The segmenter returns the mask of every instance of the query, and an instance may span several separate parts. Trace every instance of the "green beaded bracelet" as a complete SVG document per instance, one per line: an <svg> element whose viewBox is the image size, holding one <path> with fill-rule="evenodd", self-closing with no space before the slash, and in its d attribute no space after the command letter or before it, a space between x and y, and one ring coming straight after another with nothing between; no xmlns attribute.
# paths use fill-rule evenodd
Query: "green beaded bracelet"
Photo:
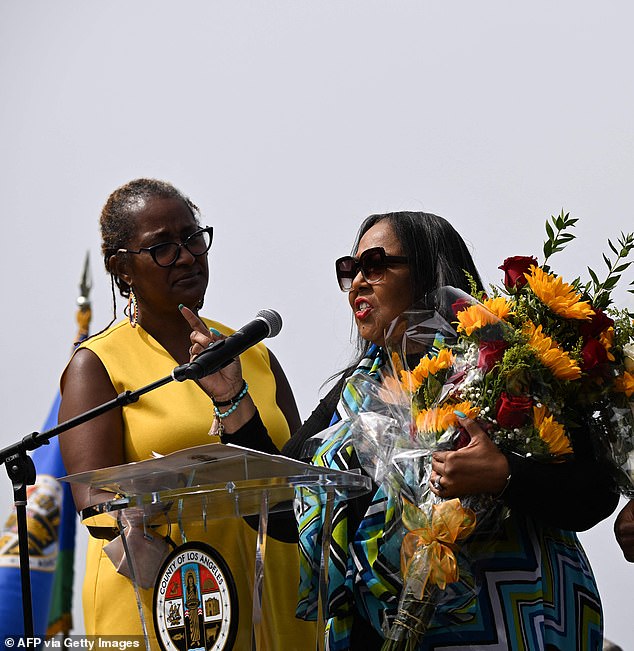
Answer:
<svg viewBox="0 0 634 651"><path fill-rule="evenodd" d="M220 412L216 404L213 405L214 414L217 418L221 420L227 417L233 413L238 407L240 403L248 391L248 383L245 381L243 381L243 386L241 391L233 398L229 401L224 403L219 403L222 407L226 404L231 404L231 407L225 412Z"/></svg>

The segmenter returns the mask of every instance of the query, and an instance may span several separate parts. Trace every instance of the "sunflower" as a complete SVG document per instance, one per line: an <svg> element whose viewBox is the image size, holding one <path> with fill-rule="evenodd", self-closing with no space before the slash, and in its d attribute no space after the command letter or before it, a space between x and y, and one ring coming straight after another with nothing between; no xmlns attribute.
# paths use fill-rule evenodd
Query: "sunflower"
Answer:
<svg viewBox="0 0 634 651"><path fill-rule="evenodd" d="M484 306L480 304L475 304L457 313L456 317L458 321L457 332L464 332L468 337L474 332L486 326L498 323L500 319L488 309Z"/></svg>
<svg viewBox="0 0 634 651"><path fill-rule="evenodd" d="M386 375L383 380L379 392L381 399L390 404L407 404L410 399L409 394L415 392L418 388L402 384L397 377L403 372L403 365L399 356L395 351L390 354L392 370L392 375ZM408 393L403 396L403 389Z"/></svg>
<svg viewBox="0 0 634 651"><path fill-rule="evenodd" d="M382 382L379 391L379 397L385 404L409 406L411 403L411 393L416 391L403 386L401 382L396 378L392 376L386 376Z"/></svg>
<svg viewBox="0 0 634 651"><path fill-rule="evenodd" d="M513 311L514 304L501 296L495 298L483 300L484 307L500 319L505 319L516 312Z"/></svg>
<svg viewBox="0 0 634 651"><path fill-rule="evenodd" d="M553 417L544 406L537 406L533 408L534 419L533 419L535 427L538 431L540 438L546 443L551 454L556 455L569 454L573 452L570 442L565 432L564 426L558 422Z"/></svg>
<svg viewBox="0 0 634 651"><path fill-rule="evenodd" d="M399 354L396 352L392 352L390 356L393 370L395 375L398 375L403 369L403 365L400 358Z"/></svg>
<svg viewBox="0 0 634 651"><path fill-rule="evenodd" d="M422 380L409 371L402 370L400 373L400 388L406 392L413 394L416 393L422 384Z"/></svg>
<svg viewBox="0 0 634 651"><path fill-rule="evenodd" d="M466 401L457 404L445 405L424 410L419 413L416 418L416 426L418 431L440 433L445 431L451 426L457 426L457 417L454 410L460 411L465 414L468 418L475 418L479 412L479 407L472 406L470 402Z"/></svg>
<svg viewBox="0 0 634 651"><path fill-rule="evenodd" d="M565 351L560 348L554 340L543 333L541 324L536 327L532 322L528 321L524 326L524 333L529 337L528 346L534 350L540 360L553 374L557 379L564 380L575 380L581 378L581 370L577 362Z"/></svg>
<svg viewBox="0 0 634 651"><path fill-rule="evenodd" d="M528 274L525 274L528 284L533 292L539 299L543 303L555 313L565 318L584 320L590 319L595 312L587 301L580 301L581 295L575 292L574 287L553 274L549 274L539 267L531 266Z"/></svg>
<svg viewBox="0 0 634 651"><path fill-rule="evenodd" d="M402 389L407 392L414 393L419 389L426 378L430 375L435 375L441 370L445 370L451 367L454 362L454 357L450 349L442 348L437 355L428 355L422 358L419 363L412 371L400 370L399 373Z"/></svg>
<svg viewBox="0 0 634 651"><path fill-rule="evenodd" d="M444 348L439 351L437 355L428 355L422 358L418 364L411 373L414 379L420 383L430 375L436 375L440 370L444 370L450 368L455 360L452 351L448 348Z"/></svg>

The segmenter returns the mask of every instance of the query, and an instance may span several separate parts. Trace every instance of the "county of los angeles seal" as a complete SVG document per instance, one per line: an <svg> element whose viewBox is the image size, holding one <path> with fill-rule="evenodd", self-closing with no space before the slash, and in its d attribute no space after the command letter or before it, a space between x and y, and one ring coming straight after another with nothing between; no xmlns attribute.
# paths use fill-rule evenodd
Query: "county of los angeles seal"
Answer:
<svg viewBox="0 0 634 651"><path fill-rule="evenodd" d="M230 651L235 640L238 620L238 608L236 587L228 566L218 552L208 545L200 542L189 542L175 549L163 564L155 584L153 609L156 634L162 651Z"/></svg>

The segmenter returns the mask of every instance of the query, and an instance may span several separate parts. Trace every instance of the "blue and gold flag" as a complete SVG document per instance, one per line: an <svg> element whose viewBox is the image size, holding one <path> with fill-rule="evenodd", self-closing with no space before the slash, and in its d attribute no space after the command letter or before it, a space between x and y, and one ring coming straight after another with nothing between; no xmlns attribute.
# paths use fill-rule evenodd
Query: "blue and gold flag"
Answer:
<svg viewBox="0 0 634 651"><path fill-rule="evenodd" d="M57 437L53 437L49 444L36 449L31 455L37 472L35 484L27 489L27 518L34 629L35 636L43 638L57 634L69 634L72 627L72 604L74 548L77 516L69 484L61 482L57 478L66 475ZM0 641L9 636L24 635L21 582L16 514L14 509L7 518L0 540ZM81 284L77 315L78 329L77 344L87 337L91 314L89 298L90 280L87 255ZM60 398L59 393L54 401L42 430L48 431L57 425Z"/></svg>

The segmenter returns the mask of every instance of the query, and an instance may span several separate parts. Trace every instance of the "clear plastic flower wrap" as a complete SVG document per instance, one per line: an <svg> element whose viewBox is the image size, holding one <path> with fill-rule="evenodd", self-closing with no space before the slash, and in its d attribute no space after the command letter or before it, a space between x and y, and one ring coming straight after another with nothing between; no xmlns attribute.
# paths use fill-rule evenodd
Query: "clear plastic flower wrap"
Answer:
<svg viewBox="0 0 634 651"><path fill-rule="evenodd" d="M609 400L603 400L597 403L588 424L595 448L600 456L607 459L612 466L615 482L620 493L630 499L634 498L634 401L630 400L628 404L624 404L621 399L620 406Z"/></svg>
<svg viewBox="0 0 634 651"><path fill-rule="evenodd" d="M389 358L378 380L362 374L350 378L347 389L354 392L361 406L357 411L348 413L352 440L360 465L395 503L394 519L401 524L397 527L386 525L399 539L402 586L396 612L384 625L385 649L414 649L431 622L438 604L451 596L446 587L460 581L462 596L478 590L467 564L456 552L479 524L496 511L493 497L481 495L449 500L440 499L429 488L432 453L437 450L457 449L468 442L469 436L460 428L452 407L444 416L441 428L433 426L431 419L419 418L426 409L440 409L451 402L455 387L467 373L467 366L463 357L446 355L457 339L457 332L437 310L413 309L403 314L392 323L386 336L386 350ZM421 364L421 360L428 360L426 377L419 383L413 383L408 375ZM436 296L442 302L449 294L443 293Z"/></svg>
<svg viewBox="0 0 634 651"><path fill-rule="evenodd" d="M357 373L349 378L346 389L354 397L345 419L359 464L395 504L385 522L386 546L399 548L402 585L396 614L383 620L384 650L415 650L432 621L438 605L457 594L477 594L478 586L471 574L465 544L475 533L480 539L494 534L506 511L498 496L476 495L444 501L429 489L432 453L437 450L454 450L469 444L470 437L460 426L456 411L474 420L503 452L533 459L543 463L557 463L573 456L571 432L576 429L588 438L598 457L611 465L616 484L622 493L634 497L634 325L631 312L610 308L610 291L631 262L624 262L634 247L634 234L622 235L617 247L608 241L617 258L613 261L604 255L609 273L602 283L591 269L592 282L583 284L579 278L569 284L549 270L546 259L574 237L566 232L576 221L563 214L549 222L542 266L533 257L517 256L504 260L504 288L492 286L488 297L473 284L471 294L446 286L425 297L424 305L406 312L391 323L385 334L384 365L378 374ZM322 442L341 427L340 422L316 438Z"/></svg>
<svg viewBox="0 0 634 651"><path fill-rule="evenodd" d="M598 453L609 460L622 493L631 494L634 441L631 404L618 382L597 381L597 371L584 362L577 332L556 340L548 334L548 325L533 326L528 312L516 300L499 297L480 301L455 288L444 287L428 297L436 309L409 310L391 324L386 334L387 361L379 381L360 374L351 378L349 385L357 394L361 409L348 415L354 446L362 468L386 491L397 497L396 517L402 521L401 568L403 584L396 620L385 631L385 649L414 649L430 623L448 585L461 580L477 591L468 567L459 565L455 553L475 530L494 531L505 511L492 496L479 495L444 501L429 491L431 455L437 449L456 449L468 443L468 435L459 427L456 410L477 421L501 450L549 464L572 457L571 428L580 426L578 414L584 411L589 417L583 423ZM612 378L623 377L617 356L608 367ZM609 348L619 356L617 345Z"/></svg>
<svg viewBox="0 0 634 651"><path fill-rule="evenodd" d="M591 421L595 437L599 442L599 447L612 463L615 469L616 482L621 493L630 499L634 499L634 343L632 334L634 323L629 314L623 312L615 314L615 338L617 342L614 361L617 366L613 373L612 392L598 402ZM628 323L630 327L628 337L627 328Z"/></svg>

